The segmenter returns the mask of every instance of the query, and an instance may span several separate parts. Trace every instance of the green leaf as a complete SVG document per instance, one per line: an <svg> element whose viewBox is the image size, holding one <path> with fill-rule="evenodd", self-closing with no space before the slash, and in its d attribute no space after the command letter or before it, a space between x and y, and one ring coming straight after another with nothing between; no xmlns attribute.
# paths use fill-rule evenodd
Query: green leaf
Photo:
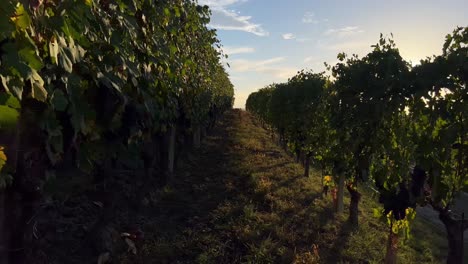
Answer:
<svg viewBox="0 0 468 264"><path fill-rule="evenodd" d="M179 18L181 16L180 9L176 6L175 5L174 9L176 17Z"/></svg>
<svg viewBox="0 0 468 264"><path fill-rule="evenodd" d="M9 36L14 29L14 26L11 19L10 20L10 15L14 13L15 9L11 1L7 1L6 3L2 3L2 14L0 17L0 39L7 38L5 37Z"/></svg>
<svg viewBox="0 0 468 264"><path fill-rule="evenodd" d="M164 13L166 16L170 16L170 10L168 8L164 8Z"/></svg>
<svg viewBox="0 0 468 264"><path fill-rule="evenodd" d="M8 93L0 93L0 105L3 105L8 106L14 109L20 109L21 107L20 103L17 98L15 98L12 94Z"/></svg>
<svg viewBox="0 0 468 264"><path fill-rule="evenodd" d="M2 66L3 66L5 62L5 66L9 66L10 69L13 74L20 77L25 78L29 75L30 71L30 67L24 63L24 61L20 59L17 48L14 43L10 42L6 42L2 47L2 50L5 52L2 57ZM6 76L4 81L2 78L2 82L9 81L10 77Z"/></svg>
<svg viewBox="0 0 468 264"><path fill-rule="evenodd" d="M15 14L12 18L12 20L16 26L17 29L21 29L22 30L26 29L31 24L31 20L29 15L22 4L18 4L16 10Z"/></svg>
<svg viewBox="0 0 468 264"><path fill-rule="evenodd" d="M15 127L18 120L19 115L18 111L9 107L4 105L0 105L0 130L10 130L14 128Z"/></svg>
<svg viewBox="0 0 468 264"><path fill-rule="evenodd" d="M28 65L35 70L40 70L43 66L43 64L41 60L34 49L31 47L29 46L24 48L19 51L18 52L19 57Z"/></svg>
<svg viewBox="0 0 468 264"><path fill-rule="evenodd" d="M68 101L64 94L61 90L55 90L52 96L51 101L53 108L57 111L65 111L68 105Z"/></svg>
<svg viewBox="0 0 468 264"><path fill-rule="evenodd" d="M171 56L175 56L174 55L178 50L178 49L175 45L171 45L170 48L170 49Z"/></svg>
<svg viewBox="0 0 468 264"><path fill-rule="evenodd" d="M377 218L378 218L382 217L383 213L381 209L374 208L373 211L373 216Z"/></svg>

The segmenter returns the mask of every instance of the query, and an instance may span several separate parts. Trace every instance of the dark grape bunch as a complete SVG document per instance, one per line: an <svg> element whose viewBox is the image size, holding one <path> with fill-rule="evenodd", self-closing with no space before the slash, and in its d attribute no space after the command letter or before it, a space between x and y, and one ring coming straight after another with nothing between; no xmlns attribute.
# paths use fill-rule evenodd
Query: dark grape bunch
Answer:
<svg viewBox="0 0 468 264"><path fill-rule="evenodd" d="M387 214L392 211L396 220L400 220L406 218L406 209L416 207L416 199L420 198L424 194L427 192L424 187L426 179L426 173L420 166L416 165L413 169L410 175L411 176L411 180L408 187L405 182L401 182L397 187L391 190L385 189L382 184L376 182L376 185L380 191L379 202L384 205L384 213Z"/></svg>

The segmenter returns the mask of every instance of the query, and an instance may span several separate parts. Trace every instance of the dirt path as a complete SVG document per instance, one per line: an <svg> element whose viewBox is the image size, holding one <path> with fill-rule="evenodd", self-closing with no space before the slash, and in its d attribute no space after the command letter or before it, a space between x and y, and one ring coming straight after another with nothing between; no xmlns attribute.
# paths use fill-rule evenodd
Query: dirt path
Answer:
<svg viewBox="0 0 468 264"><path fill-rule="evenodd" d="M437 212L430 207L431 206L427 206L423 208L419 207L417 210L417 215L432 225L443 233L446 234L445 226L443 224L440 220ZM453 207L453 211L460 216L463 212L465 214L465 218L468 218L468 196L466 193L462 193L462 194L458 196ZM464 240L465 256L468 256L468 229L464 233Z"/></svg>
<svg viewBox="0 0 468 264"><path fill-rule="evenodd" d="M148 197L146 214L140 216L145 236L144 241L136 245L140 250L137 255L121 254L117 263L335 263L341 262L358 263L381 263L386 241L385 226L372 216L372 207L376 206L372 199L365 198L362 205L361 226L358 230L351 229L346 223L346 215L334 217L330 197L320 198L320 175L313 170L310 178L303 178L303 168L271 141L267 131L257 125L248 113L238 110L230 111L203 143L202 148L182 158L184 162L180 163L171 183L163 189L155 192ZM438 245L431 242L430 229L423 227L425 237L403 246L400 251L400 263L437 263L442 260L431 250Z"/></svg>

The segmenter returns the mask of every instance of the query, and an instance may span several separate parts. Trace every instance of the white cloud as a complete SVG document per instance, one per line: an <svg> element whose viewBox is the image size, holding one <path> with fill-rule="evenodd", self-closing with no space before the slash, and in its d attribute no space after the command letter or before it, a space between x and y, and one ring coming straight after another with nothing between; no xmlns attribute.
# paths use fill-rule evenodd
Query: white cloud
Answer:
<svg viewBox="0 0 468 264"><path fill-rule="evenodd" d="M198 1L200 5L207 5L211 7L209 8L223 8L223 7L235 4L240 3L246 2L248 0L200 0Z"/></svg>
<svg viewBox="0 0 468 264"><path fill-rule="evenodd" d="M290 40L296 38L294 34L290 33L285 33L287 34L283 34L282 37L282 38L286 40Z"/></svg>
<svg viewBox="0 0 468 264"><path fill-rule="evenodd" d="M258 36L267 36L270 34L259 24L254 23L251 21L252 17L250 16L243 16L238 12L234 10L228 9L230 6L241 3L246 2L246 0L200 0L199 3L203 5L207 5L211 8L212 12L211 21L209 25L211 27L220 30L231 30L242 31L254 34Z"/></svg>
<svg viewBox="0 0 468 264"><path fill-rule="evenodd" d="M349 36L357 34L362 33L365 31L356 26L348 26L346 27L345 27L337 29L330 29L328 30L323 34L328 35L336 35L340 37Z"/></svg>
<svg viewBox="0 0 468 264"><path fill-rule="evenodd" d="M311 56L304 58L304 63L306 63L311 62L315 60L315 57Z"/></svg>
<svg viewBox="0 0 468 264"><path fill-rule="evenodd" d="M275 57L270 59L262 60L254 60L238 59L230 61L230 66L229 71L231 72L231 76L237 76L239 72L243 74L248 73L261 73L270 75L272 81L279 80L285 80L288 78L293 76L297 71L297 69L289 67L282 66L277 64L285 61L286 57Z"/></svg>
<svg viewBox="0 0 468 264"><path fill-rule="evenodd" d="M295 75L297 73L297 69L293 68L286 67L270 68L266 67L264 68L260 68L258 71L258 72L270 74L280 80L286 80L291 77Z"/></svg>
<svg viewBox="0 0 468 264"><path fill-rule="evenodd" d="M255 52L255 49L252 47L236 47L224 46L220 49L222 49L223 53L229 55L240 54L251 53Z"/></svg>
<svg viewBox="0 0 468 264"><path fill-rule="evenodd" d="M318 24L319 22L319 20L317 20L314 13L310 12L306 12L303 17L302 20L303 23L310 24Z"/></svg>
<svg viewBox="0 0 468 264"><path fill-rule="evenodd" d="M267 68L271 67L271 64L277 63L285 60L285 58L283 57L275 57L270 59L264 60L259 60L261 61L255 60L238 59L230 61L231 69L234 72L240 72L255 71L259 72Z"/></svg>

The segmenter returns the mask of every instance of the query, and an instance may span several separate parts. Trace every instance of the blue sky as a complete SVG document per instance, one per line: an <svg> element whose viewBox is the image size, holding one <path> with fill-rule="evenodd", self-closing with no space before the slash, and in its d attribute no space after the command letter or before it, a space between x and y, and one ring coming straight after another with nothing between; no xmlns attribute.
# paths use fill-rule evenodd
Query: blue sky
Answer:
<svg viewBox="0 0 468 264"><path fill-rule="evenodd" d="M370 46L378 41L380 33L387 35L392 33L402 56L415 64L421 59L434 54L440 54L445 35L452 32L456 26L468 26L468 0L405 0L365 0L345 1L331 0L327 1L297 0L199 0L199 4L208 4L213 11L210 26L217 29L224 51L229 57L226 62L230 64L228 71L235 88L236 96L235 107L244 108L246 98L252 92L273 82L284 82L301 69L324 70L323 62L333 64L337 62L336 55L343 51L349 54L365 55L371 50Z"/></svg>

